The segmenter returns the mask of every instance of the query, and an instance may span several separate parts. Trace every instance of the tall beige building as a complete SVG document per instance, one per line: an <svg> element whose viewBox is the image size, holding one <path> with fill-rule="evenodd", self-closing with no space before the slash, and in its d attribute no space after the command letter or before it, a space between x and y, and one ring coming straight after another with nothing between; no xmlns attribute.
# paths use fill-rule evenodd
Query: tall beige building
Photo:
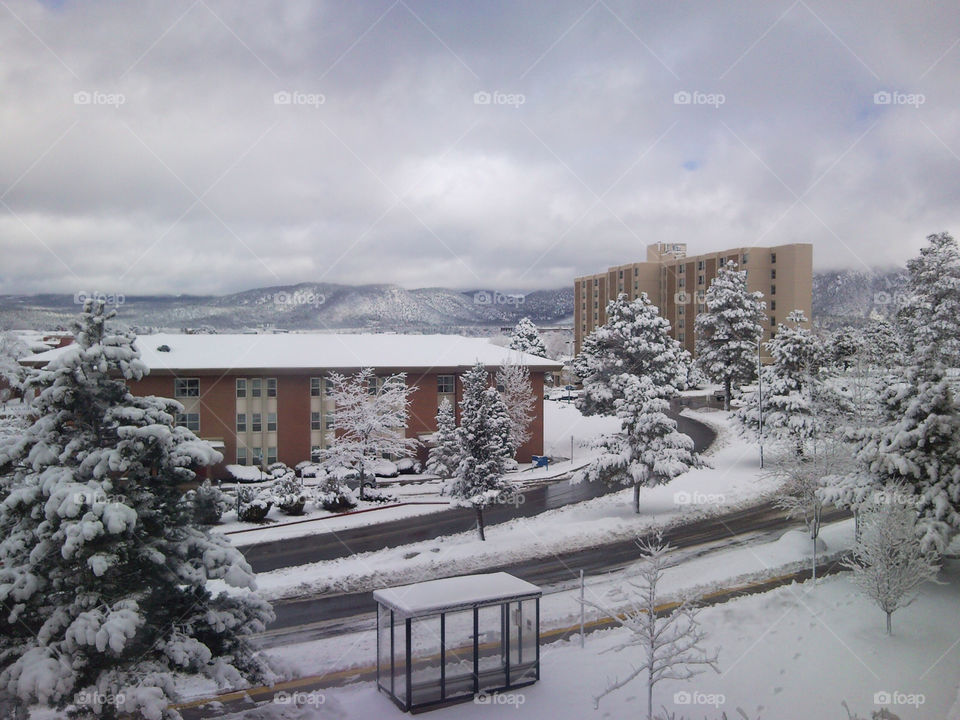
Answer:
<svg viewBox="0 0 960 720"><path fill-rule="evenodd" d="M595 328L606 323L605 305L623 292L632 300L645 293L671 323L672 334L691 354L695 354L694 322L697 315L705 310L704 296L719 268L731 259L747 274L748 290L761 292L767 305L767 321L763 340L769 340L777 326L794 309L801 309L808 319L812 319L812 245L807 243L789 244L772 247L744 247L687 257L685 243L655 243L648 246L646 261L611 267L605 272L576 278L574 285L574 316L575 350L579 352L585 337Z"/></svg>

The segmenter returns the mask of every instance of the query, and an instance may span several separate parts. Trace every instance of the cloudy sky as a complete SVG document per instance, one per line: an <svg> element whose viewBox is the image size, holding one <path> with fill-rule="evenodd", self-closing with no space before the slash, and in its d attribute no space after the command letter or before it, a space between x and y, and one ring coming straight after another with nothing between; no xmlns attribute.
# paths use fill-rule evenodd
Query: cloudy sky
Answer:
<svg viewBox="0 0 960 720"><path fill-rule="evenodd" d="M515 290L567 286L576 275L643 258L647 242L685 241L692 252L742 245L812 242L817 269L888 266L905 262L932 231L960 232L960 6L953 2L770 0L754 2L622 2L618 0L538 2L237 2L233 0L166 0L154 3L1 0L0 10L0 293L66 292L215 293L294 282L317 281Z"/></svg>

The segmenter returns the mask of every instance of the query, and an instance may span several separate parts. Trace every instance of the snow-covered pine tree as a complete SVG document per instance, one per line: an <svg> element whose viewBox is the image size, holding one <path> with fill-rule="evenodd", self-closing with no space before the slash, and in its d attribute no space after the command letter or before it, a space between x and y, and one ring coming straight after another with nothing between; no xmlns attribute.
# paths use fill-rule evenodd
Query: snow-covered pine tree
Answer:
<svg viewBox="0 0 960 720"><path fill-rule="evenodd" d="M417 445L417 439L405 437L410 398L413 388L406 385L406 376L402 373L379 379L370 368L361 368L357 373L350 375L330 374L331 388L329 396L334 405L334 435L330 444L321 451L322 464L332 473L347 468L355 469L360 475L360 500L365 498L365 486L375 478L375 464L385 456L404 457Z"/></svg>
<svg viewBox="0 0 960 720"><path fill-rule="evenodd" d="M509 345L510 349L540 357L547 358L547 349L540 335L537 326L527 317L523 317L516 325L513 331Z"/></svg>
<svg viewBox="0 0 960 720"><path fill-rule="evenodd" d="M676 389L685 387L688 370L683 360L684 356L682 346L669 334L670 325L645 294L630 302L626 294L621 293L616 300L610 302L606 307L607 322L593 331L585 338L581 352L574 360L574 371L583 383L583 389L575 404L584 415L616 414L616 399L623 398L630 377L647 376L655 388L670 386Z"/></svg>
<svg viewBox="0 0 960 720"><path fill-rule="evenodd" d="M935 551L923 548L917 536L917 514L912 502L913 496L902 483L889 486L881 493L876 493L872 502L863 508L863 527L851 556L844 564L851 569L854 584L886 614L886 634L892 634L892 616L895 611L910 604L923 584L936 578L939 570L939 558Z"/></svg>
<svg viewBox="0 0 960 720"><path fill-rule="evenodd" d="M828 361L839 371L847 371L856 363L858 353L862 352L865 342L862 331L851 326L846 326L837 329L832 332L826 342L826 353Z"/></svg>
<svg viewBox="0 0 960 720"><path fill-rule="evenodd" d="M736 270L737 264L729 260L725 267L720 268L705 295L706 311L697 315L695 322L698 358L697 362L710 380L724 384L725 410L729 411L732 391L741 384L748 382L756 376L759 339L762 337L765 305L760 292L748 293L745 272Z"/></svg>
<svg viewBox="0 0 960 720"><path fill-rule="evenodd" d="M787 316L787 324L780 324L774 337L765 344L774 362L762 369L762 392L752 392L735 416L745 431L756 433L761 411L760 403L762 398L763 431L765 435L769 432L774 438L792 446L798 455L803 455L805 442L818 433L822 426L815 410L815 406L826 407L826 403L817 400L830 391L823 384L823 353L811 331L803 326L807 319L802 311L794 310Z"/></svg>
<svg viewBox="0 0 960 720"><path fill-rule="evenodd" d="M504 477L506 460L509 456L510 419L499 393L490 384L489 372L482 364L477 364L463 375L463 397L460 404L460 426L457 430L461 459L453 477L446 490L457 505L472 507L476 511L478 532L481 540L485 540L483 509L514 491L513 484Z"/></svg>
<svg viewBox="0 0 960 720"><path fill-rule="evenodd" d="M461 456L454 409L449 400L444 398L438 411L437 418L437 429L434 447L430 448L426 465L428 471L435 474L441 478L448 478L453 476L460 462Z"/></svg>
<svg viewBox="0 0 960 720"><path fill-rule="evenodd" d="M533 419L536 402L528 369L520 364L510 363L501 366L496 373L496 383L510 419L510 432L509 457L514 457L518 451L531 437L530 426Z"/></svg>
<svg viewBox="0 0 960 720"><path fill-rule="evenodd" d="M908 261L909 291L907 299L898 311L898 318L908 350L913 356L913 363L927 367L940 363L950 367L960 367L960 250L955 239L947 232L927 236L928 243L921 251L919 256Z"/></svg>
<svg viewBox="0 0 960 720"><path fill-rule="evenodd" d="M69 711L82 718L180 718L168 705L175 699L174 678L179 675L205 676L230 685L269 679L270 671L248 642L274 618L270 606L254 593L254 575L240 552L224 538L198 526L180 488L195 479L194 469L219 461L222 456L174 420L183 407L174 400L132 396L124 381L140 379L146 372L131 334L111 332L102 302L88 301L75 328L76 342L43 369L32 372L25 384L37 393L32 406L34 421L19 443L0 449L15 469L0 480L0 602L5 610L0 622L0 697L21 707L40 706ZM207 583L217 578L242 591L212 593Z"/></svg>
<svg viewBox="0 0 960 720"><path fill-rule="evenodd" d="M903 360L901 342L897 329L886 318L874 312L870 316L867 324L861 333L863 342L863 352L862 357L870 370L887 370L901 365Z"/></svg>
<svg viewBox="0 0 960 720"><path fill-rule="evenodd" d="M686 435L677 431L675 421L666 414L669 407L669 397L675 393L671 385L655 387L650 377L627 374L623 382L625 397L618 400L616 414L621 420L622 429L620 433L601 437L594 446L601 452L591 463L573 476L572 482L598 481L634 487L633 501L635 512L640 513L640 487L651 487L665 483L693 468L702 467L704 462L694 450L693 441Z"/></svg>
<svg viewBox="0 0 960 720"><path fill-rule="evenodd" d="M20 393L22 383L26 376L25 367L20 363L20 359L29 354L29 350L26 344L10 331L0 333L0 403L4 403L12 397Z"/></svg>
<svg viewBox="0 0 960 720"><path fill-rule="evenodd" d="M643 560L638 572L636 581L627 581L625 588L618 588L613 594L618 602L627 601L627 610L623 613L612 612L596 603L589 601L584 602L611 616L621 626L630 632L630 638L611 648L613 652L630 651L630 672L622 679L616 678L594 700L595 709L605 696L622 688L638 677L646 680L647 720L653 719L653 694L655 686L663 680L687 680L709 669L718 672L718 652L709 653L702 647L707 635L697 620L698 608L687 598L668 613L663 613L661 607L663 600L659 593L658 586L668 565L667 555L672 549L659 537L637 541Z"/></svg>

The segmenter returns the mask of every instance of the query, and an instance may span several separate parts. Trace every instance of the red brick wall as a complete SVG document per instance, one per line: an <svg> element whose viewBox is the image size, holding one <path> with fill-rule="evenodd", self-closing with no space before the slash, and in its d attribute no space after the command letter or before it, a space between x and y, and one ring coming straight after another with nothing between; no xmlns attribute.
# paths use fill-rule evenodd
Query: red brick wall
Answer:
<svg viewBox="0 0 960 720"><path fill-rule="evenodd" d="M536 401L534 407L534 418L530 426L531 439L518 450L516 460L521 463L530 462L532 455L543 455L543 414L544 372L530 372L531 384Z"/></svg>
<svg viewBox="0 0 960 720"><path fill-rule="evenodd" d="M311 375L277 376L277 450L278 460L291 467L302 461L310 459L310 379Z"/></svg>

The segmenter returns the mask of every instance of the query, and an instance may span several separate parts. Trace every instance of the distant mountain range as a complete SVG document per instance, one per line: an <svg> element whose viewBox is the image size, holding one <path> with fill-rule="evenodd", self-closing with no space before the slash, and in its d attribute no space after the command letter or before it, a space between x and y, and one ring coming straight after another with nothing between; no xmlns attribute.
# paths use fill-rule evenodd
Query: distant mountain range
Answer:
<svg viewBox="0 0 960 720"><path fill-rule="evenodd" d="M326 329L413 332L455 332L468 328L496 328L515 324L521 317L528 316L538 325L572 325L573 287L513 294L484 290L466 292L441 288L406 289L393 285L350 286L326 283L303 283L297 285L260 288L222 296L106 296L107 303L116 304L119 318L137 329L176 330L191 328L222 332L274 328L293 330L322 330ZM24 328L50 330L69 327L82 302L82 296L58 295L0 296L0 328Z"/></svg>
<svg viewBox="0 0 960 720"><path fill-rule="evenodd" d="M573 286L514 295L485 290L463 291L440 288L406 289L389 284L356 286L306 283L296 285L260 288L222 296L145 296L107 297L107 302L116 302L119 318L140 331L196 329L219 332L264 329L309 330L355 330L409 332L432 332L491 331L514 324L525 315L541 326L572 326ZM833 271L815 273L813 283L813 315L817 324L830 327L862 321L874 310L887 313L905 288L906 274L904 269L883 272ZM76 316L81 298L68 295L0 295L0 327L45 330L65 329Z"/></svg>

